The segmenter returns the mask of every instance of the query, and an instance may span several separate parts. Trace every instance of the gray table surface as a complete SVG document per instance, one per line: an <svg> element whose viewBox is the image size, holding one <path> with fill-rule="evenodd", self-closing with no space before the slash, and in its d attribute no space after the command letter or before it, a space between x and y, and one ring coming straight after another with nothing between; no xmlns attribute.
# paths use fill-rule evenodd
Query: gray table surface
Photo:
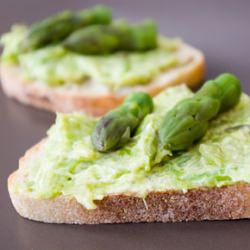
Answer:
<svg viewBox="0 0 250 250"><path fill-rule="evenodd" d="M83 226L71 225L53 225L34 222L26 220L18 216L13 208L8 195L6 186L7 176L18 167L18 158L23 155L24 151L42 138L48 128L53 122L55 118L53 114L20 105L12 100L8 100L0 90L0 179L0 249L7 250L20 249L31 249L35 250L46 249L85 249L89 250L96 249L100 250L111 249L183 249L187 250L206 249L222 249L233 250L250 249L249 231L250 221L246 220L223 222L209 222L136 224ZM139 1L128 0L112 1L104 1L113 7L116 16L127 18L132 21L137 21L147 17L155 19L159 24L160 32L170 36L179 36L204 51L207 61L207 78L215 76L219 73L227 71L237 74L242 81L244 90L250 94L250 86L248 81L250 77L250 1L214 0L207 1L195 0L182 1L178 0L167 1L161 0ZM47 0L0 0L0 33L7 31L12 23L19 22L31 22L62 9L68 8L77 9L90 6L96 1L64 0L51 1Z"/></svg>

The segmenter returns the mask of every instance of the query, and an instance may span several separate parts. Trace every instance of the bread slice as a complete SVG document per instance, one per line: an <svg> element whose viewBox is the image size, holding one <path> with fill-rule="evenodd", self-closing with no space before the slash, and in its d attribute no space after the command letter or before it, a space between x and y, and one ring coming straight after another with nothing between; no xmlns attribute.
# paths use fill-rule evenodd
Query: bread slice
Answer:
<svg viewBox="0 0 250 250"><path fill-rule="evenodd" d="M33 220L52 223L86 224L140 222L166 222L202 220L224 220L233 219L250 218L250 183L237 183L228 186L211 188L202 188L192 189L185 192L174 190L167 190L164 192L150 192L145 200L128 194L114 194L106 197L100 201L96 201L97 208L93 210L89 210L79 203L73 198L63 196L59 196L53 199L36 199L27 193L19 193L15 191L16 184L22 182L25 178L23 169L27 166L28 162L36 156L42 148L43 141L26 152L25 156L20 160L19 169L15 172L11 174L8 180L8 188L13 205L19 214L24 217Z"/></svg>
<svg viewBox="0 0 250 250"><path fill-rule="evenodd" d="M91 81L81 85L69 83L62 87L56 87L52 88L40 83L36 82L31 83L24 80L21 76L20 68L11 66L1 65L0 70L3 89L6 94L10 97L12 97L25 104L52 111L63 112L82 111L90 115L97 116L101 115L120 104L125 96L132 91L145 91L154 96L167 87L179 84L184 82L191 87L195 87L203 79L204 73L205 61L202 52L182 42L177 54L178 58L186 62L177 67L168 70L157 77L150 83L146 85L140 85L129 87L124 87L116 91L110 91L101 83Z"/></svg>

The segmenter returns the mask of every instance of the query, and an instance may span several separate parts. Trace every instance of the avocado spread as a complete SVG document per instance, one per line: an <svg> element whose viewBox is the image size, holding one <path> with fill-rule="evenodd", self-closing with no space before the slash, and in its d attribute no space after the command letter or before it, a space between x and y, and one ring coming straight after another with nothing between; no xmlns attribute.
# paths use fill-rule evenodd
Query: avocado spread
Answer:
<svg viewBox="0 0 250 250"><path fill-rule="evenodd" d="M83 84L90 79L104 84L110 89L117 89L124 86L130 86L149 83L153 78L169 68L179 65L180 61L176 55L180 41L177 39L171 39L164 37L159 38L158 43L158 48L143 52L118 52L107 55L84 55L75 53L65 49L60 45L51 45L25 53L20 51L20 44L29 30L26 26L17 25L12 27L10 32L2 36L1 42L4 47L2 57L2 62L6 64L19 65L21 70L22 75L26 80L35 81L48 85L50 87L62 86L66 83L74 83Z"/></svg>
<svg viewBox="0 0 250 250"><path fill-rule="evenodd" d="M158 151L158 137L157 132L166 111L171 109L176 103L185 98L194 95L186 86L179 86L165 91L154 98L154 111L146 116L129 144L118 150L110 153L99 153L93 147L91 141L91 134L97 120L78 113L72 114L57 114L56 122L48 132L48 137L38 154L34 155L25 168L25 182L16 185L16 192L28 192L34 197L41 199L52 198L62 194L66 196L75 198L88 209L96 208L94 201L99 200L108 195L117 194L131 194L143 198L152 191L180 190L184 192L191 188L221 186L238 182L250 182L250 98L243 93L238 105L229 111L221 114L209 124L209 128L205 136L200 141L185 152L173 155L168 151Z"/></svg>

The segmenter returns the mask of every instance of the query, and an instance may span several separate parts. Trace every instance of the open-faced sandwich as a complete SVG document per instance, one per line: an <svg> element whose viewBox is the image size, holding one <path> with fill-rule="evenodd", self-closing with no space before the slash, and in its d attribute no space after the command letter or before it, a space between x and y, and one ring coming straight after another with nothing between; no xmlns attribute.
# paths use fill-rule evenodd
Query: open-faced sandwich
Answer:
<svg viewBox="0 0 250 250"><path fill-rule="evenodd" d="M3 48L3 53L1 59L1 77L3 89L7 95L27 104L53 111L63 112L82 111L92 115L101 115L120 104L126 95L135 91L145 91L152 95L157 94L168 86L185 82L190 86L196 86L204 76L204 58L201 52L178 39L164 37L158 34L156 24L150 20L146 20L138 24L133 25L123 20L112 20L111 10L103 5L89 9L78 11L65 11L29 26L21 25L14 25L9 33L3 35L1 41Z"/></svg>
<svg viewBox="0 0 250 250"><path fill-rule="evenodd" d="M100 118L92 118L80 113L66 114L57 114L56 122L50 129L46 138L30 149L20 161L19 169L10 176L8 182L9 193L14 206L21 216L38 221L58 223L109 223L169 221L210 220L250 218L250 98L242 93L239 80L232 74L223 74L218 77L205 83L195 95L184 85L169 88L152 99L148 94L141 92L131 93L120 106Z"/></svg>

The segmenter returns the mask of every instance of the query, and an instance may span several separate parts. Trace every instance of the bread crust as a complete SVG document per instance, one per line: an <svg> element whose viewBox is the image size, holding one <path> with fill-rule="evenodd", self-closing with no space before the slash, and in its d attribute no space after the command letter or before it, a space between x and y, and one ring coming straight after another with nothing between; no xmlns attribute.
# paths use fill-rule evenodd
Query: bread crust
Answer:
<svg viewBox="0 0 250 250"><path fill-rule="evenodd" d="M96 90L96 94L92 95L84 88L77 93L77 92L69 94L67 90L62 91L62 88L47 88L28 82L21 77L20 71L17 67L1 65L0 70L2 86L6 95L15 99L22 103L46 110L66 113L76 111L84 112L93 116L98 116L102 115L111 109L119 105L128 93L139 90L148 92L153 96L157 94L167 87L176 85L181 83L185 83L191 87L195 87L200 83L204 76L205 62L204 56L202 52L184 43L181 45L183 51L190 54L192 56L192 60L188 63L169 70L162 74L147 85L139 85L132 87L125 88L121 91L114 91L112 92L107 90L102 93L98 93L100 88Z"/></svg>
<svg viewBox="0 0 250 250"><path fill-rule="evenodd" d="M165 222L188 221L213 220L226 220L250 218L250 183L237 183L229 186L209 188L207 187L191 189L186 192L171 190L167 190L164 192L153 192L149 193L145 200L135 196L123 194L110 195L99 201L95 201L97 208L93 210L89 210L79 203L74 198L62 196L62 195L52 199L36 199L32 197L27 193L21 193L15 192L15 188L16 183L24 181L23 170L27 164L39 151L43 142L40 143L31 148L20 161L19 169L10 175L8 182L9 193L13 204L17 212L22 216L29 219L37 221L52 223L87 224L112 223L123 223L132 222L136 223L143 222Z"/></svg>

